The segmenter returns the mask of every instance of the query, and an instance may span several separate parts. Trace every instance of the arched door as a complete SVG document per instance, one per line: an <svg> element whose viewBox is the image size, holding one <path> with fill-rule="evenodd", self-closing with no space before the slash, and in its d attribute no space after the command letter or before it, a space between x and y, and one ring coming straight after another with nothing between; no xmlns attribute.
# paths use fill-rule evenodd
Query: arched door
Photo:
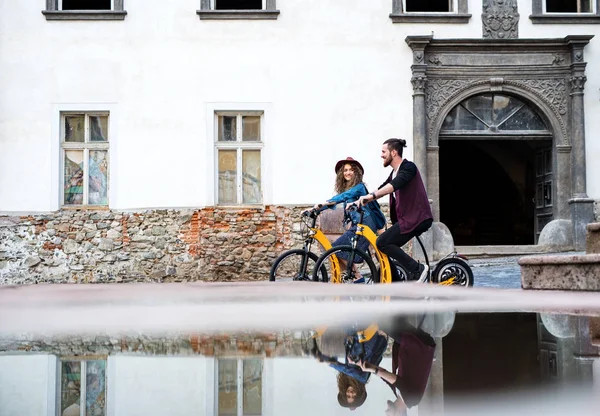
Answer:
<svg viewBox="0 0 600 416"><path fill-rule="evenodd" d="M456 245L506 245L535 244L543 226L552 220L553 188L553 170L552 133L534 107L516 97L499 93L484 93L464 100L450 111L445 118L439 136L440 156L440 220L450 228Z"/></svg>

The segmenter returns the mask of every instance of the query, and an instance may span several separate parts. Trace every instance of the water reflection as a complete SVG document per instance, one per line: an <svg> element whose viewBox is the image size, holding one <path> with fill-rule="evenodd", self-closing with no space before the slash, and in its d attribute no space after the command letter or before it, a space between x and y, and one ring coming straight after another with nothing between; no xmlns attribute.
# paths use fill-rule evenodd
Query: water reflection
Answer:
<svg viewBox="0 0 600 416"><path fill-rule="evenodd" d="M140 334L38 337L30 335L0 339L0 415L262 415L349 414L402 415L507 414L598 414L591 401L597 400L600 371L598 348L598 319L586 316L526 313L444 313L406 315L345 325L264 332L249 331L200 333L175 333L161 336Z"/></svg>

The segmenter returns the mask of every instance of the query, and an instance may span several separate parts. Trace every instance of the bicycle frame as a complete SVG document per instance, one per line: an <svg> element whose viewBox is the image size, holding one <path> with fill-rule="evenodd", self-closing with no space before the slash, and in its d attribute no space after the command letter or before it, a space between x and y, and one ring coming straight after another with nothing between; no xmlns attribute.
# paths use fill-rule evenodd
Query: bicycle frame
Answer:
<svg viewBox="0 0 600 416"><path fill-rule="evenodd" d="M312 245L315 240L323 247L324 251L326 251L332 248L331 242L320 229L316 227L316 222L318 215L323 210L314 210L309 214L312 221L307 236L304 241L303 250L308 253L311 249ZM336 258L332 263L332 274L337 277L341 281L340 277L341 273L339 262ZM308 256L303 258L301 266L301 272L305 274L308 263Z"/></svg>
<svg viewBox="0 0 600 416"><path fill-rule="evenodd" d="M362 223L363 216L361 212L361 222L357 226L356 236L352 243L352 244L355 249L359 236L365 237L373 249L380 265L380 283L386 284L388 283L392 283L391 265L388 256L383 253L377 248L376 243L377 235L366 225Z"/></svg>

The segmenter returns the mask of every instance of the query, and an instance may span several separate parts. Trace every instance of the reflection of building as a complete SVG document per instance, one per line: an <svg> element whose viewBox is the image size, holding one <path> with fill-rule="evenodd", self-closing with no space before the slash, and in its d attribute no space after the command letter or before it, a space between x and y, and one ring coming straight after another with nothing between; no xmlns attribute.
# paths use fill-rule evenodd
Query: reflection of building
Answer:
<svg viewBox="0 0 600 416"><path fill-rule="evenodd" d="M10 352L0 355L0 414L55 414L54 408L61 414L69 414L86 405L88 410L100 409L99 403L103 412L86 414L123 416L140 415L261 415L268 416L289 413L291 408L301 412L307 409L307 397L311 407L330 415L340 411L337 401L336 371L311 358L298 356L299 340L278 333L254 336L250 334L207 336L196 336L154 340L148 337L115 339L96 337L93 341L71 338L55 341L47 340L43 343L30 340L21 344L44 349L31 354ZM382 383L372 383L369 393L375 409L383 413L386 399L391 398L391 391ZM88 350L78 357L63 354ZM19 392L18 395L3 396L6 391ZM19 400L24 394L29 398L26 402ZM385 365L390 366L389 359L385 358Z"/></svg>
<svg viewBox="0 0 600 416"><path fill-rule="evenodd" d="M303 2L198 0L194 2L146 0L143 8L133 2L64 0L33 4L19 1L1 5L6 21L0 26L2 90L0 133L0 214L10 216L1 232L12 235L25 226L36 245L13 240L0 259L0 275L18 283L30 272L40 281L87 281L264 278L275 255L296 243L293 225L300 210L332 195L334 161L350 156L360 158L371 190L387 176L379 158L380 142L393 135L408 138L407 156L417 162L426 181L438 229L448 228L453 239L442 246L512 245L514 253L583 247L583 226L594 219L594 203L600 199L600 167L592 159L600 150L595 134L599 129L600 48L596 34L600 17L598 0L372 0L350 8L343 2ZM95 170L94 153L107 163ZM24 219L17 216L24 212L35 214ZM43 32L40 42L28 41Z"/></svg>

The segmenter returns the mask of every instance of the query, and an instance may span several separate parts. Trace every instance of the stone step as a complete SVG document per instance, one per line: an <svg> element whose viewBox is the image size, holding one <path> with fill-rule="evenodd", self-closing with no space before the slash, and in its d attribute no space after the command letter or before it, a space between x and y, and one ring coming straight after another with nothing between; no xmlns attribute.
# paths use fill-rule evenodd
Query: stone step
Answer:
<svg viewBox="0 0 600 416"><path fill-rule="evenodd" d="M456 246L455 248L457 252L466 256L474 258L479 257L494 257L515 256L547 253L547 247L536 245L486 245L484 246Z"/></svg>
<svg viewBox="0 0 600 416"><path fill-rule="evenodd" d="M600 253L600 222L595 223L591 223L587 225L586 244L586 252L589 254L596 253Z"/></svg>
<svg viewBox="0 0 600 416"><path fill-rule="evenodd" d="M553 254L549 255L527 256L517 260L521 268L522 289L563 290L600 291L600 254L562 255Z"/></svg>

